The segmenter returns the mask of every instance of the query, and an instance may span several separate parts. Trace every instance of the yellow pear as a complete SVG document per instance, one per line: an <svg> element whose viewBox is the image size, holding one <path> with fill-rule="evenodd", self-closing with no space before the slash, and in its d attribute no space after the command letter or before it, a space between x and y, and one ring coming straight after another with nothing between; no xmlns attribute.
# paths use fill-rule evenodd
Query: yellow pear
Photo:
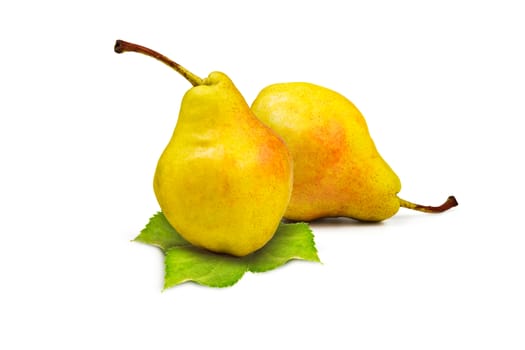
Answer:
<svg viewBox="0 0 525 350"><path fill-rule="evenodd" d="M379 154L370 135L364 117L351 101L335 91L309 83L277 83L264 88L256 98L251 107L256 116L280 135L288 145L294 162L294 179L292 197L285 214L287 219L309 221L317 218L342 216L364 221L381 221L394 215L400 207L434 213L442 212L458 204L452 195L439 207L418 205L399 198L397 195L402 187L399 178Z"/></svg>
<svg viewBox="0 0 525 350"><path fill-rule="evenodd" d="M293 176L292 158L283 140L273 131L256 118L243 97L225 73L213 72L205 79L200 78L166 57L148 48L119 40L114 47L117 53L132 51L153 57L173 68L194 85L183 97L176 126L170 141L159 159L154 178L154 191L159 204L169 223L187 240L194 245L216 252L240 256L245 256L264 246L273 236L283 216L291 195Z"/></svg>

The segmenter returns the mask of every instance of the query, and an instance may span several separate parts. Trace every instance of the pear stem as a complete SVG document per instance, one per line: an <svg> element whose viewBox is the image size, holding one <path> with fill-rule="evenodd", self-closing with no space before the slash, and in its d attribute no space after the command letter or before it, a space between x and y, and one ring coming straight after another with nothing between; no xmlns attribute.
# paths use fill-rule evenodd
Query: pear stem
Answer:
<svg viewBox="0 0 525 350"><path fill-rule="evenodd" d="M185 78L194 86L203 85L203 80L199 77L192 73L182 66L163 55L155 51L143 46L121 40L117 40L114 47L114 51L117 53L130 52L135 52L143 54L154 58L171 67Z"/></svg>
<svg viewBox="0 0 525 350"><path fill-rule="evenodd" d="M401 207L424 212L429 213L440 213L458 205L457 199L453 196L449 196L445 202L439 206L429 206L416 204L405 200L398 197Z"/></svg>

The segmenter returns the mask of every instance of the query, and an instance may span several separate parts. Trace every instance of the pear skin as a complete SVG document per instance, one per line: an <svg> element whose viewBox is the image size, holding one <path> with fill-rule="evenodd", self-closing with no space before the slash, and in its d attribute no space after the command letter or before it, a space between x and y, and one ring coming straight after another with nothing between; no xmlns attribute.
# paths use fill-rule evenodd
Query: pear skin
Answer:
<svg viewBox="0 0 525 350"><path fill-rule="evenodd" d="M337 92L314 84L297 82L276 84L264 88L255 99L251 107L256 116L281 136L286 142L294 160L294 182L291 200L285 214L286 219L308 221L324 217L348 217L363 221L382 221L396 214L401 206L417 210L431 212L440 212L458 204L454 197L450 197L443 205L436 207L418 205L399 198L397 195L401 189L400 179L380 155L371 137L364 117L352 102Z"/></svg>
<svg viewBox="0 0 525 350"><path fill-rule="evenodd" d="M176 126L169 142L158 161L153 184L155 195L162 210L169 223L190 243L217 253L225 253L237 256L245 256L264 246L273 236L282 218L291 196L293 177L292 158L283 140L273 131L256 118L243 97L228 76L220 72L212 72L206 79L201 79L159 53L137 45L117 40L116 52L134 51L154 57L169 65L189 80L194 87L187 91L182 100Z"/></svg>

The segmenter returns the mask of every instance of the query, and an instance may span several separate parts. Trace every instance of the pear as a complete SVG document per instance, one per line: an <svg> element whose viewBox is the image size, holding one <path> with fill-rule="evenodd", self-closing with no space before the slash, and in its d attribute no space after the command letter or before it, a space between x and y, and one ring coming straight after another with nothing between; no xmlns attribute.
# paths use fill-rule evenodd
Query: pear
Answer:
<svg viewBox="0 0 525 350"><path fill-rule="evenodd" d="M442 205L436 207L420 205L401 199L397 195L401 188L400 179L379 154L369 132L365 119L353 103L340 94L327 88L308 83L278 83L267 87L258 94L251 107L256 116L274 130L285 140L292 154L294 162L294 179L292 197L285 214L286 219L307 221L324 217L348 217L363 221L381 221L391 217L402 207L432 213L442 212L457 205L456 199L451 195Z"/></svg>
<svg viewBox="0 0 525 350"><path fill-rule="evenodd" d="M194 86L185 93L182 100L175 130L157 165L154 178L154 191L161 209L169 223L190 243L214 252L245 256L264 246L274 236L291 196L293 176L292 158L283 140L273 131L256 118L243 97L228 76L220 72L211 72L207 78L202 79L166 57L146 47L118 40L114 49L118 53L133 51L153 57L175 69Z"/></svg>

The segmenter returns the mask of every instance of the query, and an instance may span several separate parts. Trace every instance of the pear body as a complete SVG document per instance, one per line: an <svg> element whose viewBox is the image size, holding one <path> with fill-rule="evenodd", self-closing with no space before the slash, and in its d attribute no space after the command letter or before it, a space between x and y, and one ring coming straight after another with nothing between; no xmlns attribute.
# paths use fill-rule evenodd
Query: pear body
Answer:
<svg viewBox="0 0 525 350"><path fill-rule="evenodd" d="M216 252L242 256L249 254L265 245L274 235L290 199L293 178L292 171L292 158L283 140L273 131L258 120L252 112L242 96L228 77L221 72L212 72L203 84L192 88L183 97L176 127L169 143L159 159L154 179L154 190L161 208L168 221L186 240L195 245Z"/></svg>
<svg viewBox="0 0 525 350"><path fill-rule="evenodd" d="M294 164L294 179L292 196L284 217L289 219L309 221L317 218L342 216L364 221L380 221L392 216L398 211L400 204L397 194L401 187L399 178L379 154L369 133L365 119L353 103L339 93L323 87L308 83L282 83L268 86L260 92L251 107L256 116L284 139L292 155Z"/></svg>

